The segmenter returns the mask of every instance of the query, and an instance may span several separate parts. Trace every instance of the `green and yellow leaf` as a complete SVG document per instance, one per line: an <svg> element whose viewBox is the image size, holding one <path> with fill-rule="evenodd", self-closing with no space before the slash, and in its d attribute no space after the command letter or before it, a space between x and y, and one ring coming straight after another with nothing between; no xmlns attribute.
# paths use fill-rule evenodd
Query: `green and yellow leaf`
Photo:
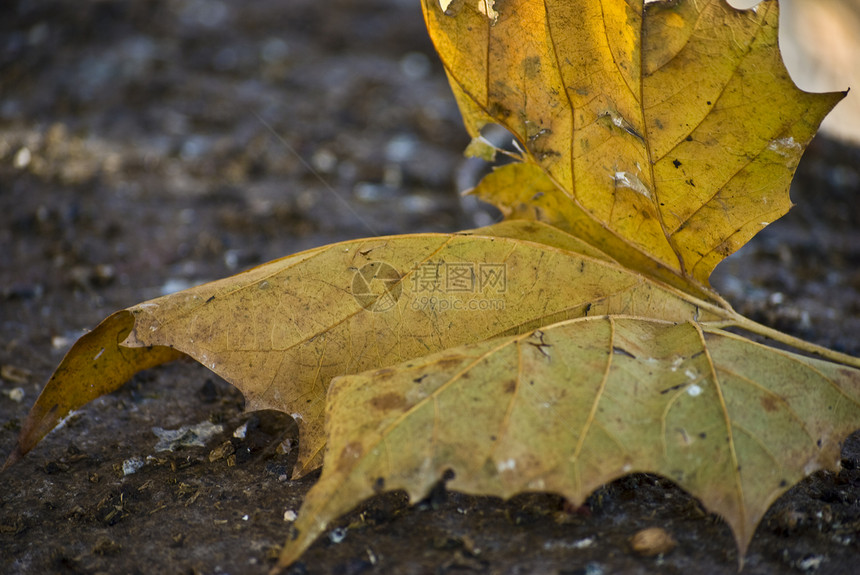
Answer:
<svg viewBox="0 0 860 575"><path fill-rule="evenodd" d="M413 501L423 498L448 469L455 473L448 487L461 492L506 497L526 491L556 492L578 506L597 486L632 472L653 472L669 478L701 500L706 507L725 518L736 537L741 557L767 507L794 483L819 468L838 469L841 439L856 428L860 417L860 371L756 344L732 333L687 322L678 323L619 316L577 319L519 335L459 347L376 371L335 379L330 390L327 416L328 448L321 478L308 494L295 526L298 536L284 547L280 565L292 564L333 519L380 490L405 489Z"/></svg>

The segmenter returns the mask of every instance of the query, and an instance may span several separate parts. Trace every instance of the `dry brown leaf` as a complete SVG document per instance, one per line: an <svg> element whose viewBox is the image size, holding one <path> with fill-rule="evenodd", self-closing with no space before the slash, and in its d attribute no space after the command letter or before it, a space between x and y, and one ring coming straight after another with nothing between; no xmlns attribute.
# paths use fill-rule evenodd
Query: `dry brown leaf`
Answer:
<svg viewBox="0 0 860 575"><path fill-rule="evenodd" d="M74 410L99 397L118 389L137 372L178 359L183 354L168 347L129 348L119 345L129 334L134 323L132 315L127 311L123 310L108 317L92 331L79 338L66 355L40 394L20 432L15 450L10 454L4 464L3 469L17 461L29 451L49 432Z"/></svg>
<svg viewBox="0 0 860 575"><path fill-rule="evenodd" d="M19 454L25 453L70 410L118 387L134 373L185 353L242 390L248 410L275 409L294 415L300 428L300 441L297 477L319 466L325 441L323 419L327 388L332 377L381 367L455 346L530 329L565 319L611 313L638 314L670 320L729 317L732 313L706 304L623 268L583 242L547 225L531 222L510 222L472 233L409 235L356 240L319 248L271 262L235 276L145 302L114 315L77 343L43 390L19 439ZM104 369L115 370L115 378L100 379ZM529 236L544 243L522 240L515 237ZM100 362L89 363L101 351ZM104 382L93 389L92 380ZM54 408L61 397L63 409Z"/></svg>

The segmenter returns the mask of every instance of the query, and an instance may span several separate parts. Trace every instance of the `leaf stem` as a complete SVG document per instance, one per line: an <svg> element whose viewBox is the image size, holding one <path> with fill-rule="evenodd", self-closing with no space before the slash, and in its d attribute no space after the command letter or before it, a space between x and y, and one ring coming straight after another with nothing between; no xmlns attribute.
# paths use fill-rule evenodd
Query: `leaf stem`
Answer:
<svg viewBox="0 0 860 575"><path fill-rule="evenodd" d="M860 369L860 358L826 348L803 340L758 323L739 314L735 313L732 322L735 326L765 337L774 341L788 345L794 348L820 357L827 360Z"/></svg>

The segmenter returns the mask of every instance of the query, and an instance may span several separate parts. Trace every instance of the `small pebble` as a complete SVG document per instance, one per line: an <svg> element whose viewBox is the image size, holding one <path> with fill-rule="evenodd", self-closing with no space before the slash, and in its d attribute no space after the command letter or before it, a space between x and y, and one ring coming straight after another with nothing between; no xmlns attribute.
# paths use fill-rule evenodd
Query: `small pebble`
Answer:
<svg viewBox="0 0 860 575"><path fill-rule="evenodd" d="M9 397L13 401L19 403L22 401L25 395L24 389L20 387L16 387L8 391L3 390L2 394L3 393Z"/></svg>
<svg viewBox="0 0 860 575"><path fill-rule="evenodd" d="M675 539L665 529L658 527L652 527L638 531L630 540L630 544L633 551L640 556L645 557L651 557L668 554L676 547L677 543Z"/></svg>
<svg viewBox="0 0 860 575"><path fill-rule="evenodd" d="M139 457L133 457L122 462L122 467L123 475L127 476L135 473L141 469L146 463Z"/></svg>
<svg viewBox="0 0 860 575"><path fill-rule="evenodd" d="M329 538L332 543L337 544L341 542L345 539L347 532L347 528L334 528L329 534Z"/></svg>
<svg viewBox="0 0 860 575"><path fill-rule="evenodd" d="M799 560L796 563L797 568L805 572L810 572L818 570L825 559L825 557L821 555L809 555Z"/></svg>
<svg viewBox="0 0 860 575"><path fill-rule="evenodd" d="M233 431L233 437L239 439L243 439L246 437L248 424L247 421Z"/></svg>
<svg viewBox="0 0 860 575"><path fill-rule="evenodd" d="M15 155L13 160L13 164L15 168L20 169L24 169L30 164L32 157L30 150L26 147L22 147Z"/></svg>

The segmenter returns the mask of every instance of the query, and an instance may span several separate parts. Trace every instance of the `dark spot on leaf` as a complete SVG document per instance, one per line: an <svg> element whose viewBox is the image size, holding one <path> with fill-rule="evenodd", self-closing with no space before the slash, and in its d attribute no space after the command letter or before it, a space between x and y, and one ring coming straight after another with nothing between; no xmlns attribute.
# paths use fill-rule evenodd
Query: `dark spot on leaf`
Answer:
<svg viewBox="0 0 860 575"><path fill-rule="evenodd" d="M379 477L374 481L373 488L373 489L375 493L379 493L384 490L385 480L383 477Z"/></svg>
<svg viewBox="0 0 860 575"><path fill-rule="evenodd" d="M613 347L613 353L624 356L634 359L636 359L635 355L624 349L616 346L617 347Z"/></svg>
<svg viewBox="0 0 860 575"><path fill-rule="evenodd" d="M784 479L780 481L779 485L782 489L783 488L788 486L788 482Z"/></svg>
<svg viewBox="0 0 860 575"><path fill-rule="evenodd" d="M426 374L414 379L413 380L414 383L420 383L430 374Z"/></svg>
<svg viewBox="0 0 860 575"><path fill-rule="evenodd" d="M687 385L686 383L682 383L674 386L672 386L663 390L661 390L660 394L662 395L681 388Z"/></svg>
<svg viewBox="0 0 860 575"><path fill-rule="evenodd" d="M822 439L818 439L816 443L816 444L820 449L822 446Z"/></svg>
<svg viewBox="0 0 860 575"><path fill-rule="evenodd" d="M449 369L457 366L461 364L461 359L457 357L448 357L450 358L445 358L438 361L437 364L438 368L442 370Z"/></svg>
<svg viewBox="0 0 860 575"><path fill-rule="evenodd" d="M770 413L776 411L778 408L778 404L776 400L773 396L765 396L761 398L760 402L762 406L765 411Z"/></svg>
<svg viewBox="0 0 860 575"><path fill-rule="evenodd" d="M538 56L528 57L523 60L523 71L526 77L533 77L537 76L540 72L541 68L541 62Z"/></svg>
<svg viewBox="0 0 860 575"><path fill-rule="evenodd" d="M689 179L684 182L693 187L695 187L695 185L692 178Z"/></svg>
<svg viewBox="0 0 860 575"><path fill-rule="evenodd" d="M208 298L205 303L207 304L215 299L215 296L213 295Z"/></svg>
<svg viewBox="0 0 860 575"><path fill-rule="evenodd" d="M706 104L710 106L711 104L712 106L712 102L711 101L707 101Z"/></svg>
<svg viewBox="0 0 860 575"><path fill-rule="evenodd" d="M585 305L584 312L583 316L588 316L589 313L592 307L592 303L588 303Z"/></svg>
<svg viewBox="0 0 860 575"><path fill-rule="evenodd" d="M508 393L513 393L516 389L516 380L511 380L507 382L506 381L504 388L504 392L510 394Z"/></svg>
<svg viewBox="0 0 860 575"><path fill-rule="evenodd" d="M498 102L493 102L489 109L489 115L501 119L506 119L511 115L511 111L502 105Z"/></svg>
<svg viewBox="0 0 860 575"><path fill-rule="evenodd" d="M403 408L406 404L405 398L401 395L393 392L389 392L373 398L368 401L373 408L384 411Z"/></svg>
<svg viewBox="0 0 860 575"><path fill-rule="evenodd" d="M699 438L702 439L706 439L707 435L705 432L701 432L700 434L699 432Z"/></svg>
<svg viewBox="0 0 860 575"><path fill-rule="evenodd" d="M685 139L685 141L693 141L693 140L692 136L687 136Z"/></svg>
<svg viewBox="0 0 860 575"><path fill-rule="evenodd" d="M674 159L672 163L676 169L680 167L682 164L678 159Z"/></svg>

